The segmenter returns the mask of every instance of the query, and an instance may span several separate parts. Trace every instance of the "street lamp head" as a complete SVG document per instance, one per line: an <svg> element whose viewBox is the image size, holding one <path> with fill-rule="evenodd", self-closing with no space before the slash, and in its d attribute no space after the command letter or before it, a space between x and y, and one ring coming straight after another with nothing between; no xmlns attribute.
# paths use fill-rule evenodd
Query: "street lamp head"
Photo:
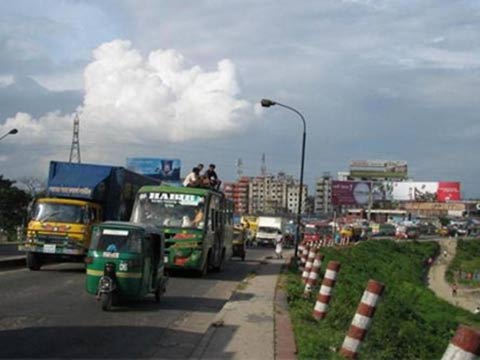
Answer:
<svg viewBox="0 0 480 360"><path fill-rule="evenodd" d="M13 134L11 135L16 134L18 133L18 131L15 127L13 130L12 128L9 132L9 134Z"/></svg>
<svg viewBox="0 0 480 360"><path fill-rule="evenodd" d="M268 99L262 99L261 102L262 107L269 107L277 104L273 101Z"/></svg>

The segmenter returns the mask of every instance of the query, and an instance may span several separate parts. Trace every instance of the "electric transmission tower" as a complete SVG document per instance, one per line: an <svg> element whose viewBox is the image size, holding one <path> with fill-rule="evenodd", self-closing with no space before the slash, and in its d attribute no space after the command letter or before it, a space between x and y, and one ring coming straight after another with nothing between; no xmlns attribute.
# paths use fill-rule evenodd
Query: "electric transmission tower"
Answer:
<svg viewBox="0 0 480 360"><path fill-rule="evenodd" d="M241 158L238 158L236 163L237 173L238 178L240 178L242 176L243 172L243 162Z"/></svg>
<svg viewBox="0 0 480 360"><path fill-rule="evenodd" d="M264 178L267 174L267 172L266 159L265 152L264 154L263 152L262 157L261 174Z"/></svg>
<svg viewBox="0 0 480 360"><path fill-rule="evenodd" d="M80 120L78 114L76 114L74 119L73 126L73 135L71 149L70 153L69 162L76 162L81 163L80 149L79 136L79 124Z"/></svg>

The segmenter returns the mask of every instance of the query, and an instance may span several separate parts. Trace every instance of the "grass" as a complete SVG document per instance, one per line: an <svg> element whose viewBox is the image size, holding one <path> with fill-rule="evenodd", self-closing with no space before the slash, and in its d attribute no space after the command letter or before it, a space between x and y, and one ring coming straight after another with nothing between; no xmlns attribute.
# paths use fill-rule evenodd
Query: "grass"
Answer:
<svg viewBox="0 0 480 360"><path fill-rule="evenodd" d="M341 359L337 352L342 344L368 280L373 279L384 283L386 287L382 300L379 304L366 338L360 349L360 359L424 359L441 358L459 323L480 327L480 316L455 307L435 296L424 284L426 273L425 261L432 255L438 253L438 244L432 242L426 243L411 242L399 243L375 240L362 243L356 246L342 249L330 248L321 249L325 257L322 266L322 276L329 260L341 261L341 265L327 317L319 322L315 321L311 316L315 300L313 296L309 299L303 299L303 286L298 273L290 272L286 274L286 287L288 294L290 311L300 359ZM318 293L318 287L313 293Z"/></svg>
<svg viewBox="0 0 480 360"><path fill-rule="evenodd" d="M480 272L480 239L472 239L468 240L458 240L457 243L456 255L448 267L446 275L447 281L452 282L457 278L458 283L474 287L480 287L480 281L476 280L472 278L471 280L459 278L454 275L459 273L460 271L473 273Z"/></svg>

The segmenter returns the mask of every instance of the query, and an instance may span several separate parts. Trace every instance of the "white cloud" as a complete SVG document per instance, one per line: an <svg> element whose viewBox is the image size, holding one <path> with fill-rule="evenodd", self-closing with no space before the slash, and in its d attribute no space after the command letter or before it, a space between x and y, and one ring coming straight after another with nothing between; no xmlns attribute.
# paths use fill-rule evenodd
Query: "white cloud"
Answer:
<svg viewBox="0 0 480 360"><path fill-rule="evenodd" d="M94 59L84 70L85 92L84 104L78 110L81 120L81 144L88 145L89 161L100 159L109 161L98 149L107 149L107 153L118 155L118 145L122 145L121 152L130 146L178 142L196 139L210 139L237 132L247 128L254 114L253 106L246 101L239 99L240 94L235 66L230 60L220 60L213 71L206 71L198 66L188 67L183 56L174 50L154 50L146 59L127 41L116 40L99 46L93 53ZM36 119L28 114L20 113L9 119L0 128L0 133L14 127L20 129L15 144L26 147L42 144L46 147L53 146L62 146L62 158L71 141L73 114L62 115L56 111ZM35 156L42 156L41 153L32 154L32 162Z"/></svg>

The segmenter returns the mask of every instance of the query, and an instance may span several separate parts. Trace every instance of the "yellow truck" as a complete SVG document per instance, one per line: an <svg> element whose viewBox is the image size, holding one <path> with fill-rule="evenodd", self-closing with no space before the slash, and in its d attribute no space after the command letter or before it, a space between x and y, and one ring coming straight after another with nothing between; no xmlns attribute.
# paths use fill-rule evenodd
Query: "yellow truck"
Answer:
<svg viewBox="0 0 480 360"><path fill-rule="evenodd" d="M149 177L141 175L120 167L101 165L68 163L51 161L47 189L47 197L36 199L31 206L25 244L19 245L19 250L26 252L27 267L31 270L39 270L45 261L83 261L90 243L92 225L105 220L124 220L128 222L136 193L142 185L157 185L159 181Z"/></svg>

